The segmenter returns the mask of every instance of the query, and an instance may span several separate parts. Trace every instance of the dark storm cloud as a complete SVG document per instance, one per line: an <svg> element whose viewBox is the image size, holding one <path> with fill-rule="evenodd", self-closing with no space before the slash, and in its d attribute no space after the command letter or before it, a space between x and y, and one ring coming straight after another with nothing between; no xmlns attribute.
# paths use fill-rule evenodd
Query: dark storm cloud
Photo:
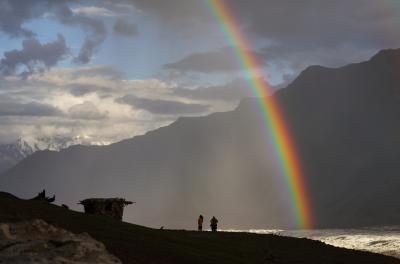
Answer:
<svg viewBox="0 0 400 264"><path fill-rule="evenodd" d="M330 1L308 0L299 1L285 0L253 0L249 1L235 0L226 1L227 6L233 11L235 19L246 29L252 32L246 31L247 34L255 33L259 36L278 40L309 39L307 46L315 47L320 45L333 46L340 42L357 39L361 41L377 35L382 36L390 29L394 29L399 20L398 15L399 8L397 0L384 0L380 1L370 0L354 0L350 1L344 0ZM125 2L130 2L143 11L169 20L195 19L199 22L209 22L210 12L203 1L191 0L172 0L168 1L150 0L133 0ZM183 28L189 24L180 23ZM301 43L301 48L305 48L305 43ZM398 36L400 32L392 31Z"/></svg>
<svg viewBox="0 0 400 264"><path fill-rule="evenodd" d="M394 8L399 4L393 0L376 1L370 0L359 0L347 1L343 0L333 1L318 1L314 0L300 1L285 0L281 1L268 1L254 0L252 5L245 5L237 0L233 6L236 13L240 12L241 21L246 24L245 31L258 37L270 40L272 42L262 50L269 62L285 64L298 71L311 64L321 64L336 67L352 62L362 60L372 55L377 49L400 46L400 34L397 28L400 18ZM389 37L388 32L393 35Z"/></svg>
<svg viewBox="0 0 400 264"><path fill-rule="evenodd" d="M163 115L168 115L191 114L196 114L203 113L207 112L209 108L207 105L197 104L181 103L183 102L164 100L156 99L152 99L142 98L131 95L127 95L116 99L116 102L123 104L127 104L136 108L142 109L154 114Z"/></svg>
<svg viewBox="0 0 400 264"><path fill-rule="evenodd" d="M227 101L236 101L248 97L252 97L251 91L246 80L241 79L237 79L222 85L211 86L205 87L201 87L194 89L177 88L173 91L174 95L192 99L197 100L201 100L212 101L216 100Z"/></svg>
<svg viewBox="0 0 400 264"><path fill-rule="evenodd" d="M76 62L81 64L85 64L89 62L94 53L98 50L100 46L104 41L106 37L106 32L105 27L103 23L94 19L81 16L79 16L79 19L74 18L70 20L72 24L79 24L84 27L85 27L89 30L89 34L86 37L82 47L78 55L74 60Z"/></svg>
<svg viewBox="0 0 400 264"><path fill-rule="evenodd" d="M123 19L117 19L117 20L114 25L113 30L114 34L120 35L123 36L134 36L138 34L138 30L136 24L131 23Z"/></svg>
<svg viewBox="0 0 400 264"><path fill-rule="evenodd" d="M239 19L247 25L246 29L260 36L275 40L282 44L299 47L298 49L325 47L327 48L334 47L343 43L370 44L375 40L384 43L388 39L382 34L384 30L393 29L394 23L399 20L396 9L399 1L393 0L385 0L381 1L367 0L356 0L348 1L344 0L330 1L307 0L303 1L295 1L287 0L275 1L253 0L251 5L246 4L242 1L235 0L232 6ZM399 33L393 32L399 36Z"/></svg>
<svg viewBox="0 0 400 264"><path fill-rule="evenodd" d="M87 33L86 37L80 51L78 56L73 60L78 63L85 64L89 62L92 56L104 41L107 33L105 27L104 23L100 20L82 15L78 14L74 14L70 8L66 5L61 5L56 7L54 13L56 18L62 23L66 25L74 26L78 26L84 29Z"/></svg>
<svg viewBox="0 0 400 264"><path fill-rule="evenodd" d="M106 31L104 23L100 20L78 14L74 14L68 5L68 3L78 2L74 0L60 0L56 1L52 0L0 0L0 31L12 37L27 37L31 38L35 33L23 27L24 23L36 18L42 17L46 14L66 25L73 26L77 26L83 28L87 34L78 56L74 60L76 63L88 63L95 52L103 42L106 37Z"/></svg>
<svg viewBox="0 0 400 264"><path fill-rule="evenodd" d="M4 58L0 60L0 73L6 75L15 74L18 69L21 65L23 67L22 71L25 73L32 73L37 70L44 67L45 69L55 65L67 55L68 51L64 37L62 35L58 35L57 40L45 44L41 44L37 39L33 38L28 39L23 41L21 50L14 50L8 51L4 53Z"/></svg>
<svg viewBox="0 0 400 264"><path fill-rule="evenodd" d="M234 13L234 18L242 28L242 32L255 43L264 43L265 48L261 50L268 62L281 67L288 67L297 72L310 64L321 64L329 66L339 66L347 63L365 59L380 49L400 46L400 32L398 28L400 21L400 8L398 0L354 0L350 1L346 0L329 1L311 0L296 1L290 0L254 0L248 1L236 0L224 1ZM218 26L203 1L191 0L172 0L168 1L148 0L127 0L142 11L159 18L161 25L175 26L175 30L193 31L193 24L200 25L210 32Z"/></svg>
<svg viewBox="0 0 400 264"><path fill-rule="evenodd" d="M168 23L178 21L186 20L186 22L189 20L196 21L196 23L199 19L206 20L203 14L207 11L205 3L203 1L193 0L173 0L169 1L151 0L121 0L116 2L125 3L129 3L133 4L136 8L140 10L157 16L163 19L164 23Z"/></svg>
<svg viewBox="0 0 400 264"><path fill-rule="evenodd" d="M2 0L0 3L0 30L6 34L12 37L31 37L35 35L32 31L27 29L23 27L23 23L40 16L44 14L46 5L51 3L47 1L41 1L19 0Z"/></svg>
<svg viewBox="0 0 400 264"><path fill-rule="evenodd" d="M40 116L38 117L45 116L60 116L63 114L61 110L53 106L46 104L34 102L23 103L9 98L0 98L0 116Z"/></svg>

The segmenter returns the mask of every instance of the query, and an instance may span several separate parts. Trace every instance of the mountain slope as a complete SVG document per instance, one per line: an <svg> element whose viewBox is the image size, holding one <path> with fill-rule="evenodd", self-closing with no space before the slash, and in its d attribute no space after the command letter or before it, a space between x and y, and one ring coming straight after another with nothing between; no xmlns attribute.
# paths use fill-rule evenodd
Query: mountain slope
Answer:
<svg viewBox="0 0 400 264"><path fill-rule="evenodd" d="M279 164L268 133L263 126L255 101L243 100L235 111L214 114L205 117L181 118L169 126L155 130L144 135L107 146L95 147L74 146L59 152L44 151L35 153L1 177L0 188L28 197L45 187L56 194L59 201L74 204L80 199L91 197L122 196L137 203L134 208L127 211L126 220L152 226L195 227L197 215L201 213L208 218L215 214L223 227L293 227L295 223L291 210L292 202L284 179L280 174ZM397 160L400 154L400 76L397 72L400 65L400 50L384 50L368 61L335 69L313 66L302 72L292 84L274 94L281 105L290 129L297 145L308 187L316 224L320 227L394 224L400 222L400 213L397 209L400 166Z"/></svg>

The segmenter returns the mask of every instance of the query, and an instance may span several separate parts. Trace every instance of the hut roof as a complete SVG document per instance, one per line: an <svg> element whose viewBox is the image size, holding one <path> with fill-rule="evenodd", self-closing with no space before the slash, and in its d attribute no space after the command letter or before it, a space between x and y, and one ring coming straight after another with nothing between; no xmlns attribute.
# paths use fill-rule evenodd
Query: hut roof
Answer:
<svg viewBox="0 0 400 264"><path fill-rule="evenodd" d="M112 202L121 203L125 205L133 204L135 202L128 201L122 198L87 198L89 199L85 199L79 202L79 204L88 204L99 203L103 203Z"/></svg>

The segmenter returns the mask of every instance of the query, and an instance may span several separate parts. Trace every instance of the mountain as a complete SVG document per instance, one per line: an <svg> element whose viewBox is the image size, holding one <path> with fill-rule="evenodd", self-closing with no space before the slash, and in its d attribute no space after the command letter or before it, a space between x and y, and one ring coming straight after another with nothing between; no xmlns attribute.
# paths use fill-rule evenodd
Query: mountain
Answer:
<svg viewBox="0 0 400 264"><path fill-rule="evenodd" d="M9 169L23 159L38 150L33 146L30 145L25 141L19 138L16 142L8 144L4 144L0 145L0 173L2 173Z"/></svg>
<svg viewBox="0 0 400 264"><path fill-rule="evenodd" d="M37 151L44 150L49 150L58 151L69 147L73 145L83 144L90 145L90 143L86 142L80 138L72 138L58 135L50 137L43 137L31 139L18 138L15 142L6 144L0 144L0 174L3 173L12 167L25 158Z"/></svg>
<svg viewBox="0 0 400 264"><path fill-rule="evenodd" d="M170 125L137 137L106 146L73 146L58 152L42 151L35 153L1 176L0 185L2 189L27 197L32 196L44 188L57 195L57 202L70 204L74 208L77 201L90 197L123 197L138 203L126 210L125 220L150 226L164 226L176 228L194 228L198 214L204 214L208 220L213 214L219 219L222 228L262 228L275 227L286 228L295 226L291 197L284 178L280 174L280 169L269 133L264 127L256 102L249 99L242 101L234 111L213 114L202 117L181 118ZM400 50L383 50L368 61L349 65L337 69L314 66L307 68L287 87L278 91L273 95L282 107L284 115L297 146L307 185L316 227L346 227L399 224L400 213L398 209L400 178L400 121Z"/></svg>

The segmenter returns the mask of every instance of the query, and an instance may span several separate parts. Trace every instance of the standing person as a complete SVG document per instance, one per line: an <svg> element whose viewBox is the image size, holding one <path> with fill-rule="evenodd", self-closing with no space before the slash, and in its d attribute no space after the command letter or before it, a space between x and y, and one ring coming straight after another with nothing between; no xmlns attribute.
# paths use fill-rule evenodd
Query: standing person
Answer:
<svg viewBox="0 0 400 264"><path fill-rule="evenodd" d="M214 215L210 221L210 225L212 232L217 232L217 227L218 221L215 217Z"/></svg>
<svg viewBox="0 0 400 264"><path fill-rule="evenodd" d="M198 219L198 231L202 231L203 217L201 214Z"/></svg>

